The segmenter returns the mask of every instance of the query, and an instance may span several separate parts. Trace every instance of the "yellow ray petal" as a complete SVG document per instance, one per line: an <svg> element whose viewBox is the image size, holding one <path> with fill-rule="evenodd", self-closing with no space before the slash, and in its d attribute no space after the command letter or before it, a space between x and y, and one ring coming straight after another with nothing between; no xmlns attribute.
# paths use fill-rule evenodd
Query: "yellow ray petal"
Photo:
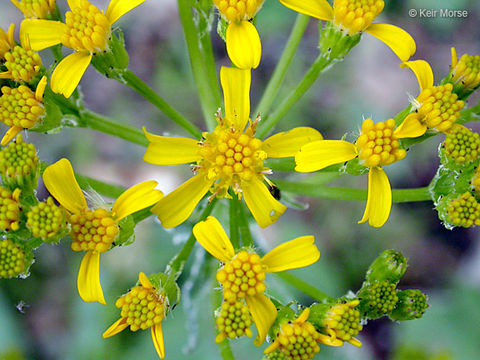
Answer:
<svg viewBox="0 0 480 360"><path fill-rule="evenodd" d="M402 63L400 67L404 68L408 67L413 71L417 78L421 91L434 85L434 77L433 72L430 66L426 61L422 60L416 60L414 61L410 61Z"/></svg>
<svg viewBox="0 0 480 360"><path fill-rule="evenodd" d="M364 214L362 218L358 223L362 223L368 220L370 225L374 227L382 227L388 219L391 210L392 202L392 196L391 187L387 176L383 169L379 167L370 168L368 183L368 193L367 202Z"/></svg>
<svg viewBox="0 0 480 360"><path fill-rule="evenodd" d="M110 25L114 23L121 17L125 14L144 2L146 0L111 0L106 11L106 15L110 22Z"/></svg>
<svg viewBox="0 0 480 360"><path fill-rule="evenodd" d="M162 359L164 359L165 355L165 348L164 343L163 332L161 323L157 323L159 324L154 325L151 329L152 340L158 355Z"/></svg>
<svg viewBox="0 0 480 360"><path fill-rule="evenodd" d="M199 152L200 147L197 140L188 138L178 137L168 137L155 135L147 132L144 126L143 130L147 139L150 142L144 155L143 160L151 164L160 165L175 165L180 164L193 163L200 159Z"/></svg>
<svg viewBox="0 0 480 360"><path fill-rule="evenodd" d="M232 245L227 235L218 220L214 216L209 216L206 220L198 223L194 226L193 231L194 236L206 251L219 260L223 262L227 262L231 260L235 253Z"/></svg>
<svg viewBox="0 0 480 360"><path fill-rule="evenodd" d="M224 95L224 102L226 118L228 122L232 124L238 129L243 130L248 122L250 110L250 97L251 71L227 67L222 67L220 73L221 83Z"/></svg>
<svg viewBox="0 0 480 360"><path fill-rule="evenodd" d="M67 2L69 6L70 10L72 10L81 6L81 0L67 0Z"/></svg>
<svg viewBox="0 0 480 360"><path fill-rule="evenodd" d="M407 61L416 51L416 45L414 39L404 30L396 26L389 24L380 24L376 23L370 25L365 31L383 42L403 61Z"/></svg>
<svg viewBox="0 0 480 360"><path fill-rule="evenodd" d="M86 302L98 302L105 305L106 304L100 282L99 268L100 262L100 253L96 251L88 251L84 256L82 260L77 279L77 286L80 297Z"/></svg>
<svg viewBox="0 0 480 360"><path fill-rule="evenodd" d="M173 228L187 220L199 202L207 192L213 183L213 180L207 180L204 176L196 175L183 184L175 190L160 200L152 209L152 213L156 214L164 228Z"/></svg>
<svg viewBox="0 0 480 360"><path fill-rule="evenodd" d="M303 146L295 156L296 168L294 169L298 172L311 172L319 170L334 164L342 163L354 159L358 154L357 147L353 144L345 141L335 140L322 140L309 143Z"/></svg>
<svg viewBox="0 0 480 360"><path fill-rule="evenodd" d="M67 98L69 98L76 88L92 59L92 54L85 52L74 52L74 53L66 57L58 64L53 73L51 79L51 88L53 92L62 94Z"/></svg>
<svg viewBox="0 0 480 360"><path fill-rule="evenodd" d="M44 75L37 85L37 87L35 91L35 99L40 102L44 101L43 100L44 93L47 85L47 77L45 76Z"/></svg>
<svg viewBox="0 0 480 360"><path fill-rule="evenodd" d="M287 207L282 204L274 198L262 181L257 178L253 178L249 183L242 184L242 189L245 201L247 206L260 227L265 228L277 221L280 216L284 213Z"/></svg>
<svg viewBox="0 0 480 360"><path fill-rule="evenodd" d="M87 208L87 202L75 178L71 163L66 159L64 158L47 167L44 172L42 178L47 189L54 198L65 208L72 213L78 213L82 210Z"/></svg>
<svg viewBox="0 0 480 360"><path fill-rule="evenodd" d="M277 314L277 310L275 306L270 299L266 297L263 293L261 293L254 296L246 296L246 302L251 315L256 326L257 327L258 335L254 343L257 346L261 346L265 340L267 334L270 328L274 322L276 318Z"/></svg>
<svg viewBox="0 0 480 360"><path fill-rule="evenodd" d="M103 338L108 338L115 335L119 333L129 326L126 322L126 318L121 318L119 319L106 330L102 335Z"/></svg>
<svg viewBox="0 0 480 360"><path fill-rule="evenodd" d="M398 138L414 138L424 135L427 129L427 126L423 124L419 121L419 117L418 113L410 113L405 119L402 123L394 132L395 136Z"/></svg>
<svg viewBox="0 0 480 360"><path fill-rule="evenodd" d="M163 192L154 189L158 185L157 181L145 181L130 188L121 194L115 202L112 208L112 214L117 221L119 221L125 217L138 211L153 205L155 204L163 198Z"/></svg>
<svg viewBox="0 0 480 360"><path fill-rule="evenodd" d="M302 146L314 141L323 140L323 136L315 129L308 127L298 127L286 132L279 133L272 136L263 141L263 149L266 151L269 158L274 158L293 157L299 151Z"/></svg>
<svg viewBox="0 0 480 360"><path fill-rule="evenodd" d="M455 67L457 65L458 61L457 53L455 48L453 47L451 47L451 68Z"/></svg>
<svg viewBox="0 0 480 360"><path fill-rule="evenodd" d="M323 20L329 21L333 19L333 9L327 1L323 0L279 0L283 5L295 11Z"/></svg>
<svg viewBox="0 0 480 360"><path fill-rule="evenodd" d="M36 19L26 19L21 23L20 32L20 39L22 39L22 43L29 43L31 50L38 51L59 44L67 28L65 24L61 22L48 20Z"/></svg>
<svg viewBox="0 0 480 360"><path fill-rule="evenodd" d="M251 69L257 68L260 62L262 49L259 35L254 25L248 21L245 20L238 23L233 22L228 25L226 33L226 47L229 58L235 66L241 69Z"/></svg>
<svg viewBox="0 0 480 360"><path fill-rule="evenodd" d="M150 289L154 288L153 284L151 283L149 279L145 274L146 273L140 272L139 275L139 281L144 288Z"/></svg>
<svg viewBox="0 0 480 360"><path fill-rule="evenodd" d="M13 126L9 128L9 129L5 134L1 141L1 146L5 146L17 135L23 130L23 128L15 126Z"/></svg>
<svg viewBox="0 0 480 360"><path fill-rule="evenodd" d="M308 266L312 264L318 260L320 256L320 253L314 242L314 236L304 236L286 242L273 249L264 256L261 261L263 264L267 266L267 272L278 272Z"/></svg>

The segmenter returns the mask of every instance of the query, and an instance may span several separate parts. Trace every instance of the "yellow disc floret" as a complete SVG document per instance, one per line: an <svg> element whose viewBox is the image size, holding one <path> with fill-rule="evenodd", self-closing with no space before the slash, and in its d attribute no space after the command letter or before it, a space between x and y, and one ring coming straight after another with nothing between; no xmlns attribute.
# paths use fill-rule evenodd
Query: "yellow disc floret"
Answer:
<svg viewBox="0 0 480 360"><path fill-rule="evenodd" d="M1 88L3 94L0 98L0 121L10 127L14 126L26 129L29 129L33 127L37 124L44 114L44 107L42 102L34 92L24 85L21 85L17 88L12 88L5 86Z"/></svg>
<svg viewBox="0 0 480 360"><path fill-rule="evenodd" d="M0 186L0 230L4 230L8 231L11 230L15 231L19 229L20 214L21 210L19 202L21 191L20 189L16 189L12 192L4 187Z"/></svg>
<svg viewBox="0 0 480 360"><path fill-rule="evenodd" d="M217 273L216 278L222 285L224 289L224 299L231 302L235 301L237 299L245 298L245 296L253 296L259 293L263 293L266 289L264 282L265 278L265 269L260 260L260 256L254 253L250 253L246 251L242 251L234 256L232 260L224 265Z"/></svg>
<svg viewBox="0 0 480 360"><path fill-rule="evenodd" d="M360 314L356 307L359 303L359 300L355 300L348 303L342 304L337 304L331 307L327 313L327 316L324 322L325 329L328 335L330 335L333 340L337 339L348 342L356 346L361 346L360 342L354 338L363 328L360 322Z"/></svg>
<svg viewBox="0 0 480 360"><path fill-rule="evenodd" d="M28 176L36 169L39 160L36 152L35 145L23 142L21 134L16 137L16 141L11 143L0 151L0 173L8 178L12 178Z"/></svg>
<svg viewBox="0 0 480 360"><path fill-rule="evenodd" d="M38 53L32 50L23 48L23 47L17 45L12 49L4 55L5 60L4 64L11 75L10 76L12 80L17 81L30 82L40 71L42 66L42 62L40 57Z"/></svg>
<svg viewBox="0 0 480 360"><path fill-rule="evenodd" d="M251 338L252 334L250 327L252 323L252 319L247 306L243 301L238 301L231 303L224 300L219 314L216 319L216 324L219 331L215 341L219 343L228 337L228 338L232 339L244 336L245 335Z"/></svg>
<svg viewBox="0 0 480 360"><path fill-rule="evenodd" d="M67 29L62 39L62 43L67 47L80 51L87 51L91 53L105 51L107 47L107 42L110 35L111 25L105 14L86 0L80 0L77 7L66 13L66 22Z"/></svg>
<svg viewBox="0 0 480 360"><path fill-rule="evenodd" d="M11 0L22 12L26 18L35 18L44 19L54 12L56 4L56 0Z"/></svg>
<svg viewBox="0 0 480 360"><path fill-rule="evenodd" d="M366 29L372 22L382 11L384 7L384 0L335 0L333 8L334 10L334 24L346 31L350 35L358 33Z"/></svg>
<svg viewBox="0 0 480 360"><path fill-rule="evenodd" d="M480 205L472 194L468 192L466 192L456 199L450 202L447 209L448 213L449 219L452 225L457 226L466 227L464 228L470 227L474 225L480 225Z"/></svg>
<svg viewBox="0 0 480 360"><path fill-rule="evenodd" d="M49 197L45 202L41 202L30 210L27 214L27 226L34 237L38 237L44 240L54 239L64 226L65 222L65 214L61 207L55 205L53 198Z"/></svg>
<svg viewBox="0 0 480 360"><path fill-rule="evenodd" d="M424 123L429 128L444 132L448 131L458 119L460 115L460 111L464 106L464 101L458 99L457 94L453 93L453 84L445 84L447 85L436 86L424 89L416 99L420 106L418 109L418 113L420 117L420 121Z"/></svg>
<svg viewBox="0 0 480 360"><path fill-rule="evenodd" d="M0 278L12 278L17 276L24 272L25 268L25 253L17 246L10 240L6 240L0 241Z"/></svg>
<svg viewBox="0 0 480 360"><path fill-rule="evenodd" d="M116 302L116 307L121 309L121 317L126 319L126 323L130 326L131 331L136 331L140 329L144 330L161 323L165 316L165 299L163 295L159 294L155 288L146 288L143 286L135 286L126 294L119 298Z"/></svg>
<svg viewBox="0 0 480 360"><path fill-rule="evenodd" d="M480 150L480 143L479 134L470 130L462 125L458 124L454 124L447 134L446 138L443 145L444 147L446 156L459 164L463 164L473 162L478 158Z"/></svg>
<svg viewBox="0 0 480 360"><path fill-rule="evenodd" d="M380 122L375 125L371 119L367 119L363 122L361 134L357 139L356 144L359 150L359 160L362 161L365 166L372 167L388 165L405 158L406 154L406 150L398 148L400 144L394 133L395 122L392 118L384 122Z"/></svg>
<svg viewBox="0 0 480 360"><path fill-rule="evenodd" d="M214 3L223 17L225 17L228 22L237 22L243 20L248 20L254 17L255 15L260 9L264 1L265 0L213 0Z"/></svg>
<svg viewBox="0 0 480 360"><path fill-rule="evenodd" d="M461 83L465 89L473 89L477 88L480 84L480 56L473 56L466 54L464 54L457 63L452 69L452 80L456 83Z"/></svg>
<svg viewBox="0 0 480 360"><path fill-rule="evenodd" d="M101 209L92 210L86 209L79 213L70 215L68 221L71 225L71 236L73 241L71 247L75 251L94 251L103 252L108 251L119 233L119 228L116 222L108 211L100 208Z"/></svg>

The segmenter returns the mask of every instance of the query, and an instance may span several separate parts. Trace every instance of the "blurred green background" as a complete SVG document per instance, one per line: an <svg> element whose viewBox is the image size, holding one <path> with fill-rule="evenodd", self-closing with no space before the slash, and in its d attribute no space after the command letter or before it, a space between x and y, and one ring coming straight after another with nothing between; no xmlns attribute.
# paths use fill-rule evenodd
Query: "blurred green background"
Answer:
<svg viewBox="0 0 480 360"><path fill-rule="evenodd" d="M364 203L299 198L310 207L305 211L289 209L279 222L265 230L252 226L260 247L267 249L300 235L314 234L322 256L316 265L292 272L334 297L359 288L368 265L384 249L400 250L409 260L409 268L399 288L418 288L430 295L430 307L422 319L399 324L382 319L367 323L360 336L363 347L358 349L348 344L341 348L323 348L317 359L478 359L480 352L480 314L477 310L480 299L480 256L478 229L445 230L439 221L431 202L394 204L389 221L380 230L356 223L363 213ZM166 231L151 217L137 227L135 244L111 250L101 256L101 278L108 306L83 303L76 292L76 278L82 254L72 252L67 242L57 246L42 246L38 251L28 279L0 280L0 359L76 359L156 359L149 331L133 333L127 330L106 341L100 336L120 315L113 302L137 281L138 272L152 273L161 271L188 236L192 224L186 224L172 231ZM322 76L316 84L279 124L276 130L283 131L299 125L316 126L327 138L338 139L346 133L357 134L363 118L371 117L376 121L385 121L407 106L408 94L419 95L418 85L412 73L399 67L399 61L383 43L366 34L344 61ZM150 84L169 102L204 130L175 0L149 0L118 22L125 34L133 71ZM160 183L159 188L168 193L190 176L188 166L170 167L152 166L141 161L145 149L105 135L82 129L63 129L60 136L29 133L26 140L36 144L41 159L50 163L67 156L78 172L112 183L129 186L144 180L155 179ZM443 1L429 0L386 1L386 9L376 21L398 25L409 32L416 40L417 52L413 59L425 59L431 64L438 81L449 71L451 45L460 53L480 54L480 2L472 0ZM167 359L221 359L215 344L211 301L214 284L202 271L217 266L197 243L181 281L183 296L181 303L164 322ZM87 106L122 123L146 127L154 133L185 135L151 105L127 88L89 69L81 84ZM297 14L273 0L267 0L257 19L263 47L262 63L252 76L252 108L256 105L280 55ZM406 160L387 168L393 188L423 187L428 185L439 163L436 153L440 136L411 149ZM296 84L317 54L318 22L312 19L276 101L278 105L289 88ZM271 293L286 301L296 299L307 306L313 301L271 275L267 282ZM467 9L469 17L460 19L409 17L408 9ZM248 338L231 343L237 359L260 359L264 347L256 348ZM5 30L12 21L19 26L21 14L8 0L0 2L0 26ZM212 31L213 44L218 67L229 64L221 39ZM365 177L343 178L333 185L367 188ZM297 179L305 175L277 173L275 177ZM105 10L108 1L91 1ZM40 184L39 198L48 196ZM58 1L62 11L67 8L66 1ZM479 96L473 96L468 102L475 104ZM52 62L45 51L45 63Z"/></svg>

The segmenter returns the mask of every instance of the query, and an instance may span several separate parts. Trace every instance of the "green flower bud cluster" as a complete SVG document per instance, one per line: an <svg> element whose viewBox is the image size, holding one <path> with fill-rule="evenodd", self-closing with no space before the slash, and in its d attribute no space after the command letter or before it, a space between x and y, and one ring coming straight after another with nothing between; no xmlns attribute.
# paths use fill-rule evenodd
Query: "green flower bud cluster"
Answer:
<svg viewBox="0 0 480 360"><path fill-rule="evenodd" d="M7 239L7 240L0 241L0 278L12 278L18 276L25 271L26 265L26 257L24 252L16 245L12 241Z"/></svg>
<svg viewBox="0 0 480 360"><path fill-rule="evenodd" d="M64 209L54 204L53 198L49 197L45 202L41 202L37 205L31 208L31 209L27 214L27 227L31 232L34 237L40 238L46 242L55 242L59 240L59 235L63 235L64 231L66 228L66 221Z"/></svg>
<svg viewBox="0 0 480 360"><path fill-rule="evenodd" d="M216 323L219 333L216 338L216 342L219 343L228 338L232 339L244 336L245 335L251 338L252 334L250 327L252 323L252 319L247 306L243 301L238 301L231 303L224 301L220 311L216 319Z"/></svg>
<svg viewBox="0 0 480 360"><path fill-rule="evenodd" d="M402 278L406 271L407 267L407 261L405 257L399 252L392 250L385 250L378 256L370 266L367 272L366 277L366 281L370 283L377 281L382 281L386 280L391 283L396 283Z"/></svg>
<svg viewBox="0 0 480 360"><path fill-rule="evenodd" d="M466 164L477 160L480 150L480 143L479 134L470 130L464 126L459 124L454 124L447 134L443 145L446 157L454 162L458 164Z"/></svg>
<svg viewBox="0 0 480 360"><path fill-rule="evenodd" d="M413 289L407 289L409 290L398 291L398 298L399 300L396 308L392 312L389 316L392 320L401 321L418 319L422 317L428 307L427 301L428 297L419 290Z"/></svg>
<svg viewBox="0 0 480 360"><path fill-rule="evenodd" d="M366 314L365 318L374 319L379 318L392 312L396 306L398 301L396 286L396 284L385 280L383 281L376 281L367 285L364 285L357 295L360 300L359 308L362 314Z"/></svg>
<svg viewBox="0 0 480 360"><path fill-rule="evenodd" d="M474 225L480 225L480 204L470 192L466 192L459 197L449 202L447 209L449 221L453 226L459 226L468 228Z"/></svg>
<svg viewBox="0 0 480 360"><path fill-rule="evenodd" d="M282 352L277 350L273 352L265 355L263 356L262 360L289 360L289 358Z"/></svg>

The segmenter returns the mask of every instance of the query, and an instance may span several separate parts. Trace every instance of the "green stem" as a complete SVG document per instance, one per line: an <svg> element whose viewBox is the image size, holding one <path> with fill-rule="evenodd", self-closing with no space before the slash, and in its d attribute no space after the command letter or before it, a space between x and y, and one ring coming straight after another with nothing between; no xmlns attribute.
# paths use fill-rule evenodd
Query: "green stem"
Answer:
<svg viewBox="0 0 480 360"><path fill-rule="evenodd" d="M219 84L213 51L210 33L206 31L200 38L201 48L203 51L206 69L209 82L212 93L211 95L214 97L214 102L217 106L214 111L220 107L222 103L222 94L220 90ZM207 120L207 124L214 116L210 114ZM216 125L216 121L211 122L213 126L212 131Z"/></svg>
<svg viewBox="0 0 480 360"><path fill-rule="evenodd" d="M292 286L296 288L305 294L309 296L315 300L321 302L329 302L334 300L333 298L311 285L299 278L287 272L280 272L275 274L287 283Z"/></svg>
<svg viewBox="0 0 480 360"><path fill-rule="evenodd" d="M199 139L201 136L201 131L193 124L171 106L162 98L148 85L135 74L128 69L119 74L119 80L137 92L154 105L172 120L196 138Z"/></svg>
<svg viewBox="0 0 480 360"><path fill-rule="evenodd" d="M235 249L240 249L239 224L239 207L241 204L237 197L235 196L229 200L229 214L230 236L230 240L234 248Z"/></svg>
<svg viewBox="0 0 480 360"><path fill-rule="evenodd" d="M298 14L289 38L279 61L272 75L254 114L261 114L259 115L267 114L278 92L287 72L288 68L297 49L308 24L310 17L302 14Z"/></svg>
<svg viewBox="0 0 480 360"><path fill-rule="evenodd" d="M221 103L221 98L219 94L218 83L214 66L213 55L208 54L211 49L211 44L209 49L205 39L201 42L199 36L199 32L195 24L190 0L178 0L178 5L180 18L184 31L185 38L189 54L192 71L195 81L201 104L203 115L209 131L213 130L216 124L214 115ZM204 45L203 52L201 51L200 44ZM215 80L212 76L212 64L213 66L213 75L215 75Z"/></svg>
<svg viewBox="0 0 480 360"><path fill-rule="evenodd" d="M294 182L282 180L276 180L275 183L282 191L290 192L298 195L309 196L318 198L339 200L358 201L366 201L367 197L367 190L350 188L326 186ZM423 188L403 189L396 189L392 190L392 198L393 202L406 202L431 201L431 197L427 187L421 187Z"/></svg>
<svg viewBox="0 0 480 360"><path fill-rule="evenodd" d="M238 211L239 219L239 227L242 246L247 247L253 247L254 245L253 239L250 230L246 212L245 207L243 203L239 203Z"/></svg>

